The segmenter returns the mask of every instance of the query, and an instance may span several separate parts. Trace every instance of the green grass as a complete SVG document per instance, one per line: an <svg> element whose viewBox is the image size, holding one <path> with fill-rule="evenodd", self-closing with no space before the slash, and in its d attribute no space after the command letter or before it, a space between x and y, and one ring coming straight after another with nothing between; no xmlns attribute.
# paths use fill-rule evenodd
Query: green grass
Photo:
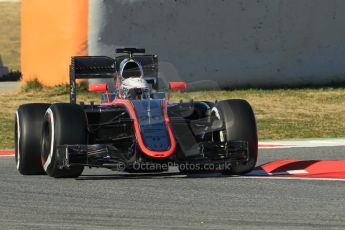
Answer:
<svg viewBox="0 0 345 230"><path fill-rule="evenodd" d="M4 66L8 67L12 71L20 71L20 2L0 2L0 45L0 56L3 62Z"/></svg>
<svg viewBox="0 0 345 230"><path fill-rule="evenodd" d="M187 93L179 93L175 92L170 94L170 101L189 100L207 100L211 101L228 99L233 98L240 98L248 100L253 107L257 120L259 139L285 139L308 138L322 138L345 137L345 88L321 88L319 89L302 89L248 90L216 91L195 92ZM34 83L28 83L34 86L23 86L21 92L11 93L4 93L0 94L0 137L0 149L13 149L13 127L14 115L17 107L21 104L35 102L69 102L69 88L66 84L51 88L37 88ZM78 101L83 101L87 103L91 101L100 102L100 95L97 93L86 93L84 84L82 84L78 93Z"/></svg>
<svg viewBox="0 0 345 230"><path fill-rule="evenodd" d="M248 100L253 107L257 120L259 139L281 139L339 137L345 137L345 88L320 88L318 89L286 89L260 90L249 90L217 91L197 92L182 94L175 94L170 98L177 101L184 98L196 100L222 100L230 98L240 98Z"/></svg>
<svg viewBox="0 0 345 230"><path fill-rule="evenodd" d="M27 81L26 84L22 85L21 90L22 92L37 91L41 91L43 88L42 84L36 79L35 79L31 81Z"/></svg>

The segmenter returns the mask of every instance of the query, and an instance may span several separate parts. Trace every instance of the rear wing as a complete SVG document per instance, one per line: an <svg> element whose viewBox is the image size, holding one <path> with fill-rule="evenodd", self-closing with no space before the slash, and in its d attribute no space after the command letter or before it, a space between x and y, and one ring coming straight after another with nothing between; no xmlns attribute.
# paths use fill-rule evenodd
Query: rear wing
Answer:
<svg viewBox="0 0 345 230"><path fill-rule="evenodd" d="M71 60L70 69L70 103L76 104L76 79L90 79L94 78L98 79L105 78L113 78L116 72L114 62L115 64L115 60L109 57L103 56L72 56Z"/></svg>
<svg viewBox="0 0 345 230"><path fill-rule="evenodd" d="M120 64L125 58L128 58L128 55L123 55L115 58L115 59L105 56L72 56L71 60L70 69L70 103L76 103L76 79L97 79L114 78L116 73L119 72ZM145 79L154 89L158 89L158 60L157 55L135 55L133 58L142 65Z"/></svg>

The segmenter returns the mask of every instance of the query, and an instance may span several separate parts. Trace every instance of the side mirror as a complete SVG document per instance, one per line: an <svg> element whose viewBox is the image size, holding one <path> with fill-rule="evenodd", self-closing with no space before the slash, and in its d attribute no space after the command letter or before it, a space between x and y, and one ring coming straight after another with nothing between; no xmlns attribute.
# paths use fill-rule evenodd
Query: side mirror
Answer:
<svg viewBox="0 0 345 230"><path fill-rule="evenodd" d="M183 90L187 88L187 83L185 82L169 82L169 89L172 90Z"/></svg>
<svg viewBox="0 0 345 230"><path fill-rule="evenodd" d="M106 93L107 91L107 84L103 83L104 84L90 84L88 88L88 91L91 92L97 92Z"/></svg>

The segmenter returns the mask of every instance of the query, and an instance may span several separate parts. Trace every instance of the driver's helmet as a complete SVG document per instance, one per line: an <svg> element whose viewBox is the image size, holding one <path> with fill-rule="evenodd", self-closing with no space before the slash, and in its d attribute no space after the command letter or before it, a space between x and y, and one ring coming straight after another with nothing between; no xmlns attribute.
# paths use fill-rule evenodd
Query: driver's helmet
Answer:
<svg viewBox="0 0 345 230"><path fill-rule="evenodd" d="M132 59L124 59L120 64L120 68L121 84L119 89L120 91L120 97L126 99L145 99L149 97L149 89L148 85L146 81L143 77L143 71L142 67L139 63Z"/></svg>
<svg viewBox="0 0 345 230"><path fill-rule="evenodd" d="M130 77L123 80L120 87L120 97L127 99L145 99L149 98L149 88L147 83L146 80L140 77L138 78Z"/></svg>

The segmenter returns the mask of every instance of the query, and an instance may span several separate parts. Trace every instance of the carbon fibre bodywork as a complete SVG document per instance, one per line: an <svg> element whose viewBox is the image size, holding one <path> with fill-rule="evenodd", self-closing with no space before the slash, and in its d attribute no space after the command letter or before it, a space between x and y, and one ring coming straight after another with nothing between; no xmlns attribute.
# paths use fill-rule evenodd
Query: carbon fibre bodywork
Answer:
<svg viewBox="0 0 345 230"><path fill-rule="evenodd" d="M46 174L55 178L74 178L81 175L85 166L100 167L129 172L159 172L168 170L170 166L177 166L181 172L186 174L203 171L220 171L225 174L243 174L253 169L257 161L258 145L256 122L253 110L247 101L239 99L231 99L214 102L202 101L194 101L174 103L169 102L169 91L159 92L158 60L156 55L132 55L136 53L144 53L145 49L125 48L116 51L127 54L113 58L101 56L82 56L72 57L70 68L70 103L56 103L50 104L34 103L21 105L16 112L15 125L16 164L20 173L26 175ZM89 92L101 92L101 104L77 102L76 79L112 78L114 84L110 88L106 83L89 85ZM169 82L169 90L186 90L187 82Z"/></svg>
<svg viewBox="0 0 345 230"><path fill-rule="evenodd" d="M165 100L115 100L111 103L100 105L83 105L88 118L89 145L63 145L57 147L59 152L57 160L62 168L80 164L92 167L104 167L114 169L125 169L135 164L141 164L146 162L155 163L166 163L170 162L181 163L209 163L230 164L235 160L242 161L248 159L248 149L246 141L236 140L230 141L214 140L213 133L225 128L221 125L212 123L209 119L212 103L200 102L178 103L167 105Z"/></svg>
<svg viewBox="0 0 345 230"><path fill-rule="evenodd" d="M114 59L102 56L72 57L70 68L70 100L72 104L76 103L76 78L112 78L121 72L119 62L132 58L138 63L143 64L144 78L150 85L152 91L149 98L136 100L120 99L116 90L112 92L103 92L101 105L81 105L87 116L88 140L87 145L63 145L57 146L58 152L57 160L61 168L67 168L74 165L80 165L118 169L120 164L129 169L134 163L152 162L156 163L179 162L199 162L203 163L212 162L232 163L236 161L248 161L248 148L246 140L228 140L224 137L225 129L224 123L214 118L212 111L215 103L202 101L192 102L168 103L164 93L158 92L158 60L156 55L132 55L136 52L145 52L141 49L128 48L119 50L129 55L118 56ZM179 83L179 87L184 86Z"/></svg>

